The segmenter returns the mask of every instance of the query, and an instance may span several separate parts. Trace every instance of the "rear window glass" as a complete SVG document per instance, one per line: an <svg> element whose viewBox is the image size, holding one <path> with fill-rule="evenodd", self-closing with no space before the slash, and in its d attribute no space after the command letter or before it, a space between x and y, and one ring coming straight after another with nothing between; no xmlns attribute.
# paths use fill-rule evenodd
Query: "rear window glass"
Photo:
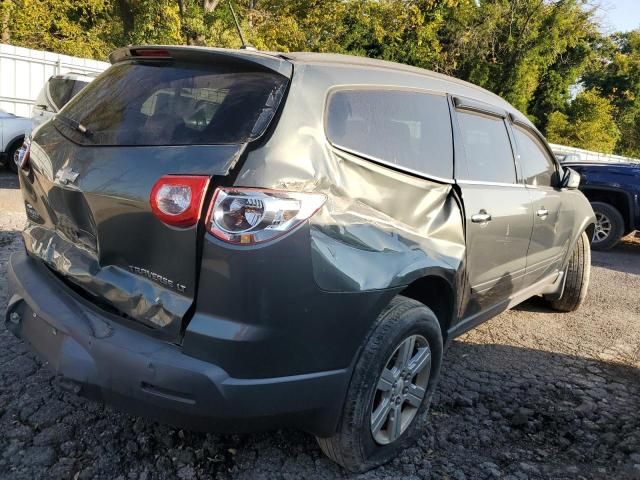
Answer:
<svg viewBox="0 0 640 480"><path fill-rule="evenodd" d="M107 145L182 145L243 143L260 136L273 118L284 92L287 80L284 76L273 73L231 70L223 65L212 67L205 66L127 63L114 65L104 74L94 81L64 109L56 123L65 134L73 135L73 139L81 143ZM88 134L82 134L70 127L76 123L87 129Z"/></svg>
<svg viewBox="0 0 640 480"><path fill-rule="evenodd" d="M444 178L452 178L453 162L452 138L450 116L446 97L419 92L394 90L341 90L332 94L329 101L327 124L327 136L332 144L372 158L428 175Z"/></svg>
<svg viewBox="0 0 640 480"><path fill-rule="evenodd" d="M87 82L69 79L59 78L51 78L48 83L49 96L54 104L54 107L58 110L62 109L68 102L88 84Z"/></svg>

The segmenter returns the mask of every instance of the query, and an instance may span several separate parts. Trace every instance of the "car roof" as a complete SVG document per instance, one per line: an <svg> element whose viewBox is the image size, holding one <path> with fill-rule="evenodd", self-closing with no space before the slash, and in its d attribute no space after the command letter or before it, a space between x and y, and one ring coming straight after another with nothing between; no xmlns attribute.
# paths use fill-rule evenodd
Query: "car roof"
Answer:
<svg viewBox="0 0 640 480"><path fill-rule="evenodd" d="M404 64L366 57L331 53L299 52L282 53L278 52L265 52L266 54L275 55L288 60L295 64L306 64L329 68L355 67L365 70L386 70L403 74L422 76L425 80L425 88L444 93L452 93L452 90L465 97L491 105L499 106L511 114L519 121L535 128L529 119L503 98L479 86L450 76L425 69ZM443 84L451 86L451 90L441 88ZM431 86L429 80L433 80Z"/></svg>

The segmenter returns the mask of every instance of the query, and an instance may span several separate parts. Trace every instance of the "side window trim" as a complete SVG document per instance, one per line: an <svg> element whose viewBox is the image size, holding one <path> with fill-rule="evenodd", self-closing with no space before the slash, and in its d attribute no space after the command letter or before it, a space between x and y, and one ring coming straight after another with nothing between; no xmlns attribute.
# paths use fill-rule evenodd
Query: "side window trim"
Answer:
<svg viewBox="0 0 640 480"><path fill-rule="evenodd" d="M529 135L542 146L542 149L548 160L550 160L554 167L556 173L556 177L560 178L562 172L562 168L554 154L552 152L546 141L540 132L536 129L514 117L513 115L509 114L511 129L520 128L524 133ZM524 175L524 170L522 170L522 181L526 187L531 189L548 188L555 189L554 185L547 186L527 184ZM522 168L520 160L519 146L515 138L514 134L514 139L513 144L515 149L514 154L517 164Z"/></svg>
<svg viewBox="0 0 640 480"><path fill-rule="evenodd" d="M516 147L509 123L507 113L497 108L493 108L488 110L479 108L470 108L475 105L484 107L485 104L460 97L451 96L451 104L452 128L454 136L454 173L457 184L499 186L525 188L519 163L516 160ZM502 120L510 144L511 154L515 176L515 183L496 182L470 179L470 174L468 168L468 160L464 145L462 141L462 131L459 121L458 113L478 114L490 116Z"/></svg>
<svg viewBox="0 0 640 480"><path fill-rule="evenodd" d="M457 110L464 110L483 114L501 118L507 118L507 112L502 109L486 103L454 95L453 100L454 105Z"/></svg>

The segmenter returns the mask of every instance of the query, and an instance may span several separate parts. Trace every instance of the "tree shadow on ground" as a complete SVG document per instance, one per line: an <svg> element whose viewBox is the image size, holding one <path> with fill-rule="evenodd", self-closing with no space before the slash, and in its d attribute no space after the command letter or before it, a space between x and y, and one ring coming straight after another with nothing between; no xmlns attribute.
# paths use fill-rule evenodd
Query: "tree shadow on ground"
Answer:
<svg viewBox="0 0 640 480"><path fill-rule="evenodd" d="M592 265L631 274L640 275L640 240L631 235L624 238L614 247L610 250L601 252L597 251L592 251Z"/></svg>
<svg viewBox="0 0 640 480"><path fill-rule="evenodd" d="M498 344L473 344L454 340L446 355L441 381L436 392L428 425L415 447L409 448L389 464L356 477L360 479L400 478L501 478L512 474L516 478L592 479L601 478L640 478L634 455L640 453L640 420L638 416L640 373L638 369L575 356ZM220 435L189 432L123 414L79 397L59 387L57 379L39 365L20 343L5 331L0 333L5 355L0 357L0 429L7 434L0 437L0 452L14 452L0 460L0 476L11 471L10 478L34 478L63 473L69 478L82 471L81 478L171 478L226 478L259 479L284 478L350 478L348 474L323 456L312 437L301 432L283 431L246 435ZM43 462L41 456L45 438L53 453L49 463ZM6 351L16 352L13 359Z"/></svg>

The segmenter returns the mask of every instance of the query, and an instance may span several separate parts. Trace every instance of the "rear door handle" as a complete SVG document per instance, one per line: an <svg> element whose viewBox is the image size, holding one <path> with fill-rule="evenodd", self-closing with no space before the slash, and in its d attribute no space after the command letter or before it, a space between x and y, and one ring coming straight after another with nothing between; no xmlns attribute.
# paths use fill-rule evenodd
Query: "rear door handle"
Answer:
<svg viewBox="0 0 640 480"><path fill-rule="evenodd" d="M542 219L544 219L548 216L549 212L548 210L543 207L543 208L537 210L536 215Z"/></svg>
<svg viewBox="0 0 640 480"><path fill-rule="evenodd" d="M483 210L480 211L480 212L471 216L471 219L473 223L485 224L490 221L492 220L492 216L490 214Z"/></svg>

